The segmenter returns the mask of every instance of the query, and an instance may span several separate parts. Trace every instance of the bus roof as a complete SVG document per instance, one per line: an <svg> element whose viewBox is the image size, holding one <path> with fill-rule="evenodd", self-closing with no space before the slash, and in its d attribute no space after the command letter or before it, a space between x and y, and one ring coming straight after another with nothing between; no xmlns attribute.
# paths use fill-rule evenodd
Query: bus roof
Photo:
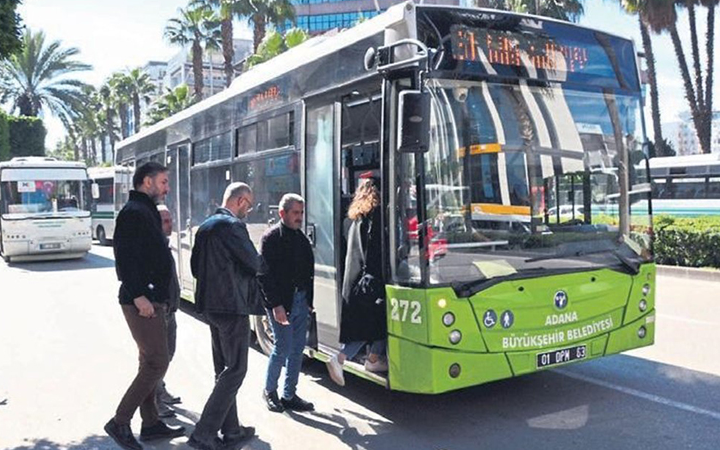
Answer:
<svg viewBox="0 0 720 450"><path fill-rule="evenodd" d="M696 155L688 155L664 157L656 157L650 159L650 167L655 168L682 167L692 166L711 165L720 164L720 154L700 154Z"/></svg>
<svg viewBox="0 0 720 450"><path fill-rule="evenodd" d="M130 168L122 166L113 166L109 167L88 167L88 175L90 179L113 179L116 173L132 173L133 170Z"/></svg>
<svg viewBox="0 0 720 450"><path fill-rule="evenodd" d="M55 158L49 157L27 156L29 157L15 157L8 161L0 162L0 168L25 168L23 167L32 168L80 168L85 169L86 167L85 163L77 161L62 161Z"/></svg>
<svg viewBox="0 0 720 450"><path fill-rule="evenodd" d="M405 7L410 11L414 10L415 5L411 2L391 6L385 13L374 17L351 28L335 34L329 33L312 38L293 48L243 73L234 80L229 88L202 101L133 135L117 144L117 148L122 148L173 124L177 123L198 113L208 109L252 88L279 77L294 70L310 61L337 51L351 44L373 35L405 19Z"/></svg>

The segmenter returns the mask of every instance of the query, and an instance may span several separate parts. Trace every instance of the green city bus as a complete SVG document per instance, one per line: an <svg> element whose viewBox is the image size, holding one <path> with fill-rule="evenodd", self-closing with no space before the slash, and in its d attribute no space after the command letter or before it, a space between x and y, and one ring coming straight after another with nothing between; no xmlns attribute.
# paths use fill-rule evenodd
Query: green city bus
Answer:
<svg viewBox="0 0 720 450"><path fill-rule="evenodd" d="M132 168L154 159L171 170L171 192L166 201L178 228L171 242L185 299L192 301L194 280L188 266L195 230L220 203L225 186L235 180L252 185L256 203L246 222L255 245L269 225L278 220L277 205L282 194L295 191L306 197L305 231L314 246L316 330L306 347L309 355L325 361L339 350L340 298L345 252L343 225L347 208L360 177L371 174L380 180L382 200L383 270L386 287L389 372L380 374L367 372L359 361L345 363L344 369L394 390L418 393L440 393L609 355L654 343L655 266L653 262L650 198L640 83L635 47L631 41L614 35L546 18L489 10L412 4L408 1L350 29L324 34L238 76L229 88L117 144L116 164ZM273 346L265 317L252 320L260 344L266 352Z"/></svg>

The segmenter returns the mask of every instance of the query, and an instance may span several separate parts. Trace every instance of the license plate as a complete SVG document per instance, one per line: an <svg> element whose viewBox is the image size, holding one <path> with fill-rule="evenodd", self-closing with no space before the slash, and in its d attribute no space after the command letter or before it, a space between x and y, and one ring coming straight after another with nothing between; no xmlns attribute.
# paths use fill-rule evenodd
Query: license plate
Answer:
<svg viewBox="0 0 720 450"><path fill-rule="evenodd" d="M585 359L587 355L585 345L556 350L549 352L540 353L536 355L537 368L541 368L565 363L577 360Z"/></svg>
<svg viewBox="0 0 720 450"><path fill-rule="evenodd" d="M45 250L55 249L59 249L61 248L61 244L59 243L47 243L45 244L40 244L40 249Z"/></svg>

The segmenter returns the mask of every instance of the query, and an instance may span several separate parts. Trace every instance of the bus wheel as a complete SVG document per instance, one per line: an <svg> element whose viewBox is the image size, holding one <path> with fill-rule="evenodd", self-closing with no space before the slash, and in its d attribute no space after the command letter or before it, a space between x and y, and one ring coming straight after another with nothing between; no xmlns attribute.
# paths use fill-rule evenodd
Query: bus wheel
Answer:
<svg viewBox="0 0 720 450"><path fill-rule="evenodd" d="M274 338L270 323L266 314L261 316L253 316L255 333L257 338L258 343L264 353L269 356L272 352L274 347Z"/></svg>
<svg viewBox="0 0 720 450"><path fill-rule="evenodd" d="M108 245L108 243L104 228L103 226L99 225L96 230L96 235L98 240L100 244L104 246Z"/></svg>
<svg viewBox="0 0 720 450"><path fill-rule="evenodd" d="M7 263L10 263L11 261L11 260L10 256L8 256L4 254L2 256L3 260Z"/></svg>

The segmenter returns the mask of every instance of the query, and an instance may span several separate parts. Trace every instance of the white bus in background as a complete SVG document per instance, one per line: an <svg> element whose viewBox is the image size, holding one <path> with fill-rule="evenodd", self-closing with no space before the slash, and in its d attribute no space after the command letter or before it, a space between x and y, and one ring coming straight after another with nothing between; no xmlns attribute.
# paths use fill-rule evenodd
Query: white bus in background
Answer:
<svg viewBox="0 0 720 450"><path fill-rule="evenodd" d="M85 163L60 161L46 157L17 157L7 162L0 163L0 253L7 262L49 259L81 258L91 249L91 221L86 190L88 177Z"/></svg>
<svg viewBox="0 0 720 450"><path fill-rule="evenodd" d="M131 170L120 166L114 167L94 167L88 168L88 174L91 184L91 192L92 198L90 206L92 221L92 235L93 239L97 239L101 245L108 245L112 238L114 231L116 208L115 202L116 190L118 190L117 194L119 203L122 205L127 201L128 191L127 187L123 188L124 184L121 183L122 174L127 174Z"/></svg>

